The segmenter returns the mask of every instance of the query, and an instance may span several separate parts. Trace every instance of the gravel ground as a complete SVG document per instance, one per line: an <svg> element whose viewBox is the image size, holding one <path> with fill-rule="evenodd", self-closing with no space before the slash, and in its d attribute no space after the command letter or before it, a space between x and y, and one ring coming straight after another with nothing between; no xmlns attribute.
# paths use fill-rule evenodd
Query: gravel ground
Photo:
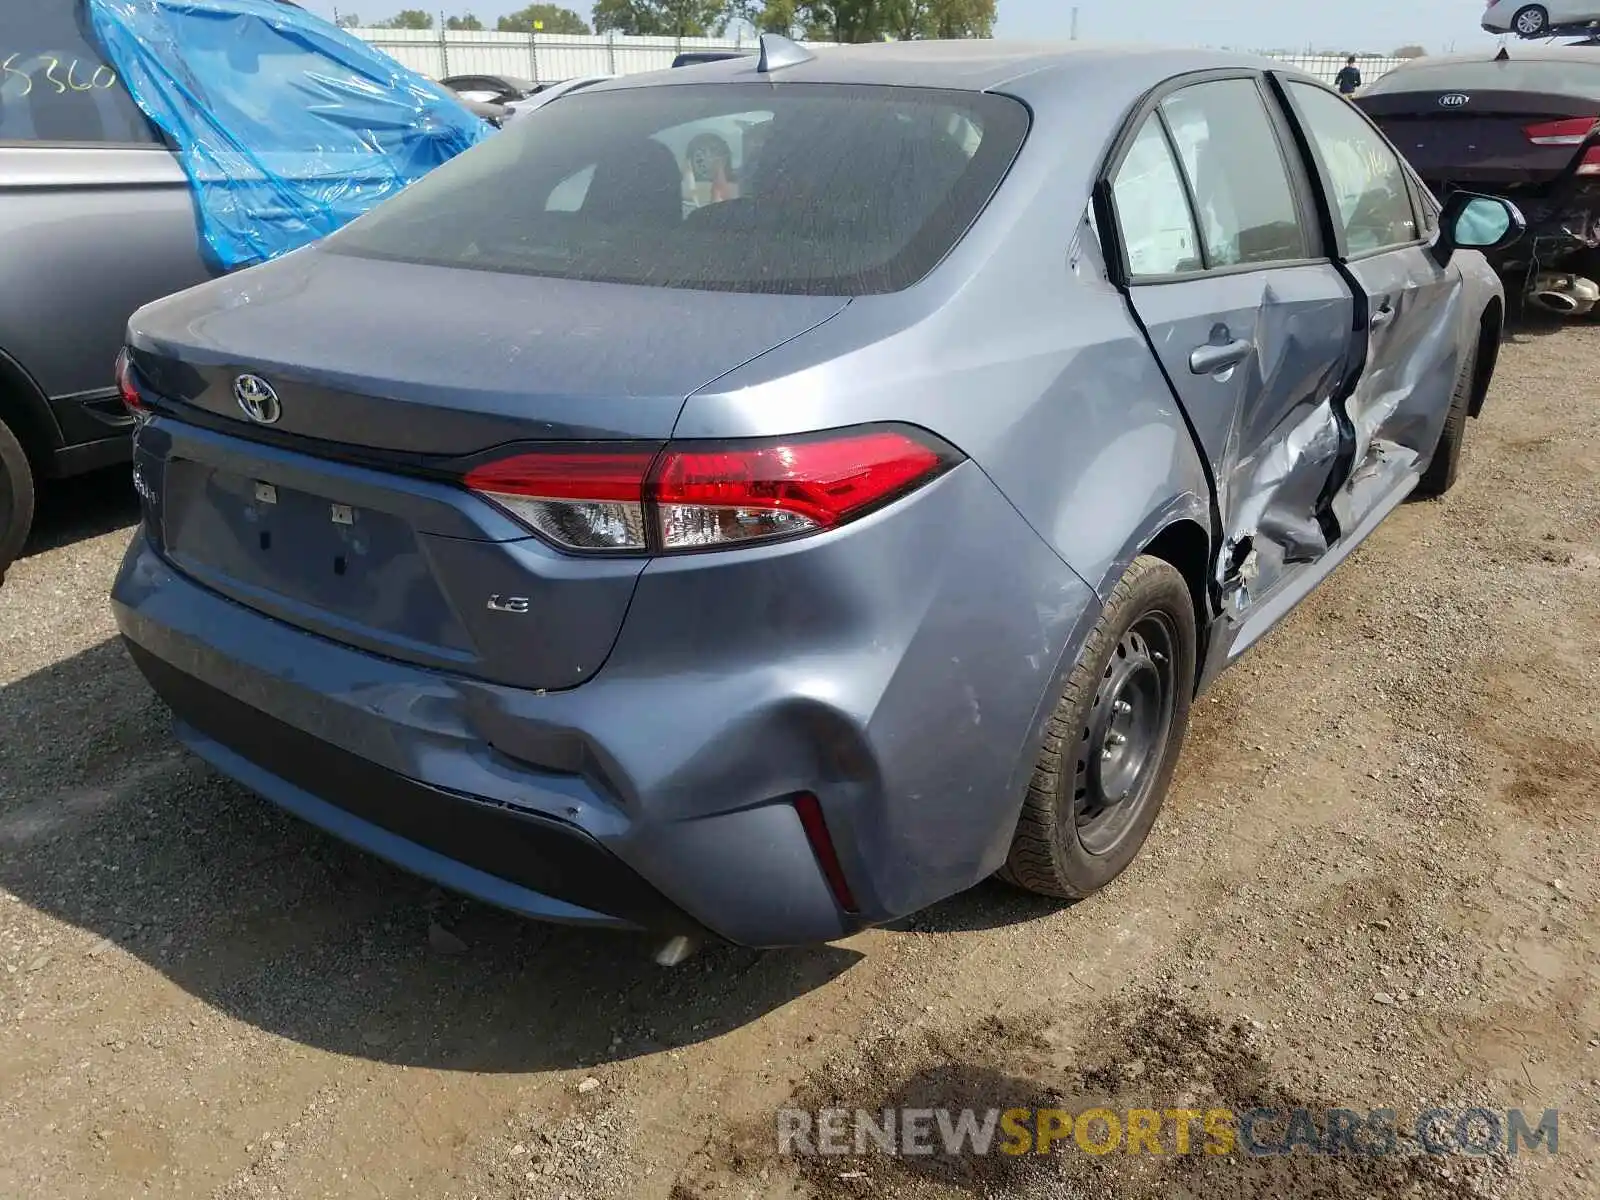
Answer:
<svg viewBox="0 0 1600 1200"><path fill-rule="evenodd" d="M649 965L642 940L537 927L430 889L279 814L177 750L165 717L117 646L104 598L135 513L116 475L48 496L41 535L0 592L0 1129L0 1197L444 1197L458 1200L759 1197L1575 1197L1600 1195L1600 903L1595 832L1600 796L1600 325L1523 329L1507 347L1485 417L1471 427L1463 483L1444 502L1407 505L1202 702L1168 808L1140 862L1105 894L1063 910L988 884L893 929L798 953L709 950L670 972ZM793 1160L776 1156L772 1112L783 1105L989 1104L1045 1098L1152 1107L1307 1103L1416 1111L1434 1103L1562 1110L1558 1157L1257 1160L1073 1155L1034 1160Z"/></svg>

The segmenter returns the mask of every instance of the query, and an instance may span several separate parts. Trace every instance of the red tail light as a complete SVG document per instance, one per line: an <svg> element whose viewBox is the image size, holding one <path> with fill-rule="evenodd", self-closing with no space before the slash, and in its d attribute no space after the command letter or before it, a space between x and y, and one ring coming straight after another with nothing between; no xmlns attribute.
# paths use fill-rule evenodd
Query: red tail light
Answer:
<svg viewBox="0 0 1600 1200"><path fill-rule="evenodd" d="M794 798L793 803L813 853L836 901L843 910L852 913L858 911L857 904L845 876L818 800L813 794L801 793Z"/></svg>
<svg viewBox="0 0 1600 1200"><path fill-rule="evenodd" d="M1580 163L1576 173L1581 176L1600 176L1600 146L1595 146L1586 151Z"/></svg>
<svg viewBox="0 0 1600 1200"><path fill-rule="evenodd" d="M138 417L148 415L148 410L134 380L130 356L125 347L117 356L115 367L115 381L122 402L131 415Z"/></svg>
<svg viewBox="0 0 1600 1200"><path fill-rule="evenodd" d="M559 448L520 455L472 469L463 482L560 547L582 551L669 552L714 548L822 531L855 519L934 479L956 460L951 451L909 431L875 428L774 444L675 444L660 451Z"/></svg>
<svg viewBox="0 0 1600 1200"><path fill-rule="evenodd" d="M945 461L938 452L900 432L878 430L831 439L749 449L694 450L667 448L652 478L651 490L664 549L686 549L829 529L908 490L941 469Z"/></svg>
<svg viewBox="0 0 1600 1200"><path fill-rule="evenodd" d="M572 549L595 551L639 551L646 548L643 503L643 486L655 455L653 451L594 452L587 451L524 454L475 468L465 476L465 486L498 504L528 527L558 545Z"/></svg>
<svg viewBox="0 0 1600 1200"><path fill-rule="evenodd" d="M1536 124L1525 127L1524 132L1530 142L1537 145L1552 146L1578 146L1587 140L1600 117L1581 117Z"/></svg>

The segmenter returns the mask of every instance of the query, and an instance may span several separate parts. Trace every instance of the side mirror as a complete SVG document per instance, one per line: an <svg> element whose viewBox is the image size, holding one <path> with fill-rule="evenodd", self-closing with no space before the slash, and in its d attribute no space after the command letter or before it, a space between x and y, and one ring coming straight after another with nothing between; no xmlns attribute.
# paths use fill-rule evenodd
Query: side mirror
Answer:
<svg viewBox="0 0 1600 1200"><path fill-rule="evenodd" d="M1457 249L1473 249L1488 253L1504 250L1517 242L1526 231L1526 221L1517 207L1506 199L1457 190L1448 197L1440 217L1440 229L1431 253L1442 267Z"/></svg>

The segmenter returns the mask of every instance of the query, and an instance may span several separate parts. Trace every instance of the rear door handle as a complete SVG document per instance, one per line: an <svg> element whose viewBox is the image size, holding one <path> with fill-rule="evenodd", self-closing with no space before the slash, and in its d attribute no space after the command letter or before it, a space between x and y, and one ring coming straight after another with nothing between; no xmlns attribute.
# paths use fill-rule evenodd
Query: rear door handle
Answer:
<svg viewBox="0 0 1600 1200"><path fill-rule="evenodd" d="M1369 322L1369 328L1374 331L1383 329L1392 323L1397 311L1385 301L1384 306L1375 311L1372 315Z"/></svg>
<svg viewBox="0 0 1600 1200"><path fill-rule="evenodd" d="M1246 340L1235 340L1222 344L1208 343L1194 349L1191 354L1189 364L1192 373L1198 375L1216 374L1233 367L1244 361L1254 349L1253 342Z"/></svg>

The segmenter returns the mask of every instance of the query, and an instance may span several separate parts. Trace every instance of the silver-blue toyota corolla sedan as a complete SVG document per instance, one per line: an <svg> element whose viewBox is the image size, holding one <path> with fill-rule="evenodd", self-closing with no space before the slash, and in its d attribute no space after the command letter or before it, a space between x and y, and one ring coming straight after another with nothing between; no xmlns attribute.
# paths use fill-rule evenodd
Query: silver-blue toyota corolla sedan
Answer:
<svg viewBox="0 0 1600 1200"><path fill-rule="evenodd" d="M1459 193L1441 208L1362 113L1315 80L1258 60L1184 51L914 43L815 52L772 38L756 57L596 85L461 156L319 245L148 306L133 317L120 385L140 417L135 464L144 517L114 589L115 614L136 662L177 715L182 741L224 773L322 828L440 883L536 918L782 945L828 939L914 911L996 873L1051 897L1084 897L1126 868L1158 817L1197 691L1280 620L1407 496L1448 490L1496 361L1504 298L1480 253L1518 235L1513 207Z"/></svg>

